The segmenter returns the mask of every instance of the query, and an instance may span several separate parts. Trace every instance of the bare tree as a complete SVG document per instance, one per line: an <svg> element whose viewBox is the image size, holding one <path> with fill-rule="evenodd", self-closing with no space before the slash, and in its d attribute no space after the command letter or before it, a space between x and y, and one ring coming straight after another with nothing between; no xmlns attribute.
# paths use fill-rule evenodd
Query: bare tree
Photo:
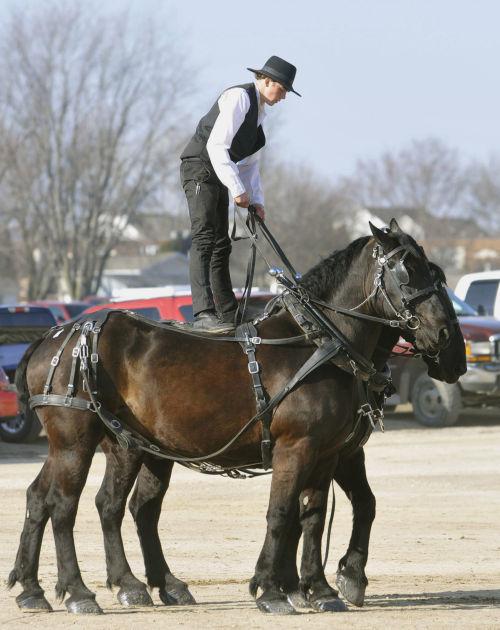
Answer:
<svg viewBox="0 0 500 630"><path fill-rule="evenodd" d="M470 215L475 217L481 225L490 232L498 233L500 230L500 157L492 157L487 164L475 163L468 172L468 179L470 184L467 202L467 207Z"/></svg>
<svg viewBox="0 0 500 630"><path fill-rule="evenodd" d="M464 169L457 151L448 147L439 139L431 138L418 141L414 139L408 147L396 152L386 152L376 159L359 160L353 175L340 182L345 194L365 206L385 206L410 207L441 216L447 216L461 211L466 187L466 180L464 176Z"/></svg>
<svg viewBox="0 0 500 630"><path fill-rule="evenodd" d="M162 32L161 42L155 27L132 28L126 15L103 16L63 2L45 4L35 13L14 13L4 28L0 45L0 129L4 143L0 156L0 210L3 220L8 222L19 245L19 268L29 277L27 298L44 297L56 279L59 292L78 298L98 290L106 261L132 217L151 203L177 164L187 96L193 85L193 70L187 66L186 55L175 37Z"/></svg>

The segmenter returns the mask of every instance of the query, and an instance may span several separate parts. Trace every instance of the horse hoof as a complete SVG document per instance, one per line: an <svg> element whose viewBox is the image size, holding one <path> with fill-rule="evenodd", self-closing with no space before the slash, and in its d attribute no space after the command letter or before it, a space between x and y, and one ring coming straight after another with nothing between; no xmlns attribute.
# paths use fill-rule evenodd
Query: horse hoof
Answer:
<svg viewBox="0 0 500 630"><path fill-rule="evenodd" d="M50 604L45 597L41 594L36 595L35 593L31 595L23 592L16 597L16 602L19 608L24 611L51 612L53 610Z"/></svg>
<svg viewBox="0 0 500 630"><path fill-rule="evenodd" d="M83 600L75 600L71 596L65 603L68 612L74 614L101 614L104 612L102 610L95 600L91 598Z"/></svg>
<svg viewBox="0 0 500 630"><path fill-rule="evenodd" d="M348 610L346 604L342 600L337 597L332 598L319 598L310 602L312 606L316 611L321 612L344 612Z"/></svg>
<svg viewBox="0 0 500 630"><path fill-rule="evenodd" d="M289 603L293 606L295 610L311 610L312 606L311 604L300 590L297 590L287 594L287 598Z"/></svg>
<svg viewBox="0 0 500 630"><path fill-rule="evenodd" d="M168 590L168 591L160 587L159 594L160 598L162 602L166 605L195 605L196 601L187 587L181 587Z"/></svg>
<svg viewBox="0 0 500 630"><path fill-rule="evenodd" d="M269 599L265 598L265 594L262 594L256 601L257 606L260 611L268 614L285 615L296 614L296 611L293 605L286 598L275 598Z"/></svg>
<svg viewBox="0 0 500 630"><path fill-rule="evenodd" d="M361 580L347 576L340 572L337 572L336 585L346 600L357 607L363 607L366 588L366 584Z"/></svg>
<svg viewBox="0 0 500 630"><path fill-rule="evenodd" d="M125 607L131 607L154 606L153 602L149 594L146 589L128 590L121 588L117 594L117 598L120 604Z"/></svg>

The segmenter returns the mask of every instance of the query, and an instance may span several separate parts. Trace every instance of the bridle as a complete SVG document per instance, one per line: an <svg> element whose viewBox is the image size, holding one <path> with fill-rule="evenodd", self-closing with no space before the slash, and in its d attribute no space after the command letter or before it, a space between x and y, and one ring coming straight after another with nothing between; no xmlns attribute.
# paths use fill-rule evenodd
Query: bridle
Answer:
<svg viewBox="0 0 500 630"><path fill-rule="evenodd" d="M407 330L414 331L420 327L421 322L415 311L415 302L435 293L439 298L443 288L439 279L422 289L413 292L408 289L409 274L405 264L405 260L408 254L413 252L417 257L419 253L413 245L399 245L386 254L380 244L375 244L372 255L376 260L377 265L374 278L374 288L371 294L362 304L366 303L370 297L375 297L379 291L396 316ZM393 284L399 293L400 304L397 308L387 290L387 279ZM404 252L398 259L393 259L394 255Z"/></svg>
<svg viewBox="0 0 500 630"><path fill-rule="evenodd" d="M373 248L372 256L376 261L376 266L373 283L373 289L362 302L351 308L344 308L329 304L312 296L308 296L308 300L317 306L355 318L367 320L394 328L406 329L413 333L420 327L421 322L414 309L416 301L434 293L440 298L446 309L446 302L442 297L443 285L441 280L438 276L433 283L420 290L412 292L408 289L409 273L405 266L405 258L410 252L419 255L414 245L399 245L386 254L378 243ZM358 309L372 300L379 292L390 307L397 319L392 319L361 313ZM393 284L399 294L400 305L398 307L388 293L387 281ZM400 252L404 252L398 260L392 261L393 257ZM431 269L431 276L435 275Z"/></svg>

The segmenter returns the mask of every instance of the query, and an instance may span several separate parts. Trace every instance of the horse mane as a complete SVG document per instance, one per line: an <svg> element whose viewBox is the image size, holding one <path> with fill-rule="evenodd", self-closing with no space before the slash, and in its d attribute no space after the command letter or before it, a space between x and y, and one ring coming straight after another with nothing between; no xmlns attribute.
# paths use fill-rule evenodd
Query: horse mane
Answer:
<svg viewBox="0 0 500 630"><path fill-rule="evenodd" d="M353 241L343 250L334 251L331 255L319 262L304 275L300 283L306 290L319 299L325 299L334 290L341 286L346 279L353 261L361 252L370 238L369 236L363 236Z"/></svg>
<svg viewBox="0 0 500 630"><path fill-rule="evenodd" d="M429 266L434 277L436 278L440 281L445 284L447 284L447 280L445 274L443 270L438 264L431 261L428 261Z"/></svg>

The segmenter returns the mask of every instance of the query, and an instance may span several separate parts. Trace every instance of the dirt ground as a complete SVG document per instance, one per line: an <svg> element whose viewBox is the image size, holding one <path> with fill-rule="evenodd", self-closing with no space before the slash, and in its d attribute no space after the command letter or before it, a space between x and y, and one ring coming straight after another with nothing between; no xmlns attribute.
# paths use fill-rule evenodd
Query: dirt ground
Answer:
<svg viewBox="0 0 500 630"><path fill-rule="evenodd" d="M270 617L258 612L246 589L264 537L269 478L239 480L205 477L176 466L160 524L168 562L176 575L188 582L199 605L186 607L164 607L154 592L155 608L125 609L118 604L115 593L107 591L103 547L94 501L104 470L103 453L96 454L81 501L76 526L76 544L84 581L95 593L105 615L89 618L69 615L62 604L55 601L56 565L52 534L48 526L40 560L41 582L54 609L53 613L21 613L13 599L21 591L18 585L9 593L4 583L13 565L23 519L26 488L38 472L48 449L43 437L35 445L0 445L1 528L0 533L0 626L12 628L32 627L41 628L79 627L96 629L168 627L207 628L326 628L335 624L335 628L500 628L500 418L498 414L479 414L463 417L455 427L433 430L420 427L408 413L397 413L386 422L387 432L374 434L366 447L369 479L377 499L377 516L373 530L367 573L370 581L364 608L336 614L309 613L286 617ZM336 565L348 544L352 514L346 498L337 487L337 506L327 574L333 583ZM123 529L125 545L131 566L138 577L143 575L142 560L132 520L127 512Z"/></svg>

